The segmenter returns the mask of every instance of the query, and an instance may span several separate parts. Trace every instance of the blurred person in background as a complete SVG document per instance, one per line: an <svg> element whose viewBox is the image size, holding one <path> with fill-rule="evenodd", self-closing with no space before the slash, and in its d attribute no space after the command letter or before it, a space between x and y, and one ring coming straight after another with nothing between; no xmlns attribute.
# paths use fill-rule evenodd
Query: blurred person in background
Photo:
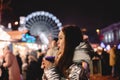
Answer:
<svg viewBox="0 0 120 80"><path fill-rule="evenodd" d="M11 51L9 46L5 46L3 49L3 55L5 63L4 61L3 66L3 67L8 68L8 70L9 80L21 80L20 75L21 77L20 72L20 71L18 63L16 57L12 52L13 51Z"/></svg>
<svg viewBox="0 0 120 80"><path fill-rule="evenodd" d="M51 41L49 49L47 51L47 55L50 56L56 56L58 51L57 43L58 39L59 38L55 38Z"/></svg>
<svg viewBox="0 0 120 80"><path fill-rule="evenodd" d="M8 69L4 67L3 66L4 61L5 62L2 55L0 57L0 80L9 80L8 77L9 77L8 73Z"/></svg>
<svg viewBox="0 0 120 80"><path fill-rule="evenodd" d="M16 56L18 63L20 70L20 74L22 74L22 60L20 54L20 53L17 49L16 54Z"/></svg>
<svg viewBox="0 0 120 80"><path fill-rule="evenodd" d="M37 52L37 60L39 67L39 74L38 72L39 76L39 80L42 80L43 70L41 67L42 60L45 54L43 53L41 49L38 49Z"/></svg>
<svg viewBox="0 0 120 80"><path fill-rule="evenodd" d="M90 44L89 40L87 35L83 34L83 41L81 42L80 43L76 48L74 54L73 61L79 63L77 62L81 62L81 63L84 69L85 68L89 73L90 71L89 76L91 72L92 73L93 68L92 70L93 67L92 64L92 59L91 61L92 57L93 59L94 51L91 45Z"/></svg>
<svg viewBox="0 0 120 80"><path fill-rule="evenodd" d="M111 48L109 54L110 54L109 58L110 56L109 61L109 63L111 67L111 72L113 78L115 75L115 69L116 59L116 55L115 51L116 47L115 45L111 45Z"/></svg>
<svg viewBox="0 0 120 80"><path fill-rule="evenodd" d="M115 51L116 55L116 59L115 70L115 77L118 77L118 80L120 80L120 50L117 46Z"/></svg>
<svg viewBox="0 0 120 80"><path fill-rule="evenodd" d="M39 69L40 67L37 61L37 54L35 50L32 50L28 55L28 64L26 74L26 80L38 80L39 74Z"/></svg>

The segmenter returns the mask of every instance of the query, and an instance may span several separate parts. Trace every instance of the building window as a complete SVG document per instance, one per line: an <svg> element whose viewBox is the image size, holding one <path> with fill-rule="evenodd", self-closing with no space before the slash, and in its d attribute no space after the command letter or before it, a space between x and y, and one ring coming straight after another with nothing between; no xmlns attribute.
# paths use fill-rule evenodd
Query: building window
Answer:
<svg viewBox="0 0 120 80"><path fill-rule="evenodd" d="M106 32L105 37L105 41L107 44L108 40L108 37Z"/></svg>
<svg viewBox="0 0 120 80"><path fill-rule="evenodd" d="M114 41L114 33L112 31L108 31L110 32L105 33L105 39L104 40L106 43Z"/></svg>

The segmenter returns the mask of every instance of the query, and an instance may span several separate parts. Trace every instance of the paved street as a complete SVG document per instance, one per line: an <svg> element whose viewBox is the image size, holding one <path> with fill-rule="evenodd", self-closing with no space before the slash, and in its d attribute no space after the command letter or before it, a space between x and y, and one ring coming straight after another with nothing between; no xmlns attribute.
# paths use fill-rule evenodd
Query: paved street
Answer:
<svg viewBox="0 0 120 80"><path fill-rule="evenodd" d="M118 78L114 78L111 76L102 76L99 74L95 74L90 76L90 80L120 80Z"/></svg>

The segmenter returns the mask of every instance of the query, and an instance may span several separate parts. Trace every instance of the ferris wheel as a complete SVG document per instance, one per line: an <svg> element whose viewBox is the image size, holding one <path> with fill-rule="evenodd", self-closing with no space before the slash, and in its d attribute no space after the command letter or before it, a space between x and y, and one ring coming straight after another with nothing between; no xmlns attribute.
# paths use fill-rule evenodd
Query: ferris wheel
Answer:
<svg viewBox="0 0 120 80"><path fill-rule="evenodd" d="M58 36L58 33L61 28L62 24L57 17L50 13L45 11L37 11L35 12L34 12L28 15L25 20L25 24L26 28L30 31L31 34L35 36L39 36L40 40L41 38L42 43L47 44L48 44L48 37L52 36L50 37L54 38Z"/></svg>

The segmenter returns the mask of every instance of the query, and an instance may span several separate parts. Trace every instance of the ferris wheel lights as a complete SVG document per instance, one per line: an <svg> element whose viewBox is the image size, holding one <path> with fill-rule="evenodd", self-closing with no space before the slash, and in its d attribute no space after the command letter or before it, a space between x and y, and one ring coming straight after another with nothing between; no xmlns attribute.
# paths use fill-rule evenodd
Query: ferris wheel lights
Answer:
<svg viewBox="0 0 120 80"><path fill-rule="evenodd" d="M59 20L57 19L54 21L57 23L59 23Z"/></svg>
<svg viewBox="0 0 120 80"><path fill-rule="evenodd" d="M42 10L41 15L44 15L46 13L43 11Z"/></svg>
<svg viewBox="0 0 120 80"><path fill-rule="evenodd" d="M34 13L31 15L35 16L38 14Z"/></svg>
<svg viewBox="0 0 120 80"><path fill-rule="evenodd" d="M37 17L39 15L41 14L38 12L36 12Z"/></svg>
<svg viewBox="0 0 120 80"><path fill-rule="evenodd" d="M58 19L54 16L51 18L54 20Z"/></svg>
<svg viewBox="0 0 120 80"><path fill-rule="evenodd" d="M30 20L29 19L33 17L33 15L28 15L30 16L26 17L26 21Z"/></svg>
<svg viewBox="0 0 120 80"><path fill-rule="evenodd" d="M62 26L62 22L61 24L58 18L57 20L57 17L52 14L48 12L42 11L38 11L34 12L31 14L27 16L25 20L26 20L25 23L26 28L28 28L29 29L31 34L36 36L40 36L39 37L44 45L44 43L47 44L48 44L47 37L48 39L48 34L51 33L52 33L52 36L53 38L58 36L58 33L61 28L60 27ZM38 34L40 33L45 33L43 34ZM42 35L42 39L41 37Z"/></svg>
<svg viewBox="0 0 120 80"><path fill-rule="evenodd" d="M58 23L57 26L60 27L63 25L60 23Z"/></svg>
<svg viewBox="0 0 120 80"><path fill-rule="evenodd" d="M50 14L47 12L46 11L45 16L48 16Z"/></svg>
<svg viewBox="0 0 120 80"><path fill-rule="evenodd" d="M49 19L50 18L54 16L51 14L48 15Z"/></svg>

